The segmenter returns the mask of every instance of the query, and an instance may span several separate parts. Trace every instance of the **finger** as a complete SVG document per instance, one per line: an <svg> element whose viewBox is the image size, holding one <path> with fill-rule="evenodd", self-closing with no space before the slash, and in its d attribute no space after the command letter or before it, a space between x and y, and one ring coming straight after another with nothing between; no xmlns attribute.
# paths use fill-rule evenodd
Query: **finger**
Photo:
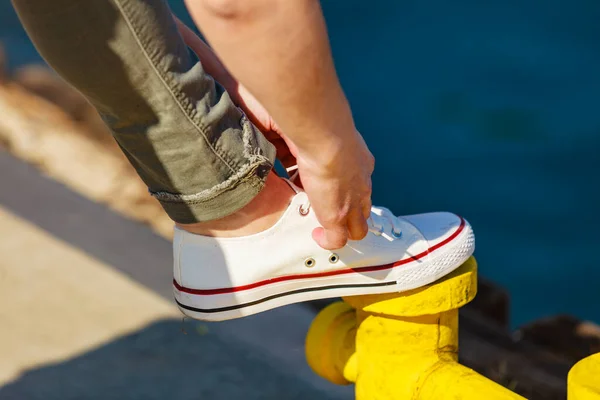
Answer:
<svg viewBox="0 0 600 400"><path fill-rule="evenodd" d="M362 215L363 215L365 219L368 219L370 217L372 204L370 197L362 202Z"/></svg>
<svg viewBox="0 0 600 400"><path fill-rule="evenodd" d="M297 157L298 153L298 150L296 146L291 140L281 133L280 134L281 138L284 140L291 153L294 157Z"/></svg>
<svg viewBox="0 0 600 400"><path fill-rule="evenodd" d="M338 227L331 229L326 229L322 227L318 227L313 230L312 235L314 241L321 247L327 250L336 250L344 247L347 242L348 238L348 233L347 228L343 227Z"/></svg>
<svg viewBox="0 0 600 400"><path fill-rule="evenodd" d="M356 208L351 211L348 217L348 226L349 238L353 240L361 240L367 235L368 231L368 227L366 219L363 215L361 208Z"/></svg>

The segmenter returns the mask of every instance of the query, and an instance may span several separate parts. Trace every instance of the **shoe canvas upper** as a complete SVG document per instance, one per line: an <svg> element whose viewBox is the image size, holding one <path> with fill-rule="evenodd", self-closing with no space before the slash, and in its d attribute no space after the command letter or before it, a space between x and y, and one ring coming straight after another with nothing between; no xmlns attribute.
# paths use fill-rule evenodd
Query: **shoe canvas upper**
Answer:
<svg viewBox="0 0 600 400"><path fill-rule="evenodd" d="M217 238L197 235L175 228L174 247L174 278L180 285L193 289L209 289L232 288L289 276L313 276L351 268L360 273L361 268L391 264L405 259L407 265L426 262L430 257L429 252L440 248L465 222L459 217L450 213L433 213L416 215L398 218L402 234L399 239L392 236L392 223L386 219L381 236L370 232L362 241L350 241L341 249L330 251L321 248L313 241L311 233L314 228L320 226L313 211L304 216L300 214L299 208L308 202L307 195L301 191L294 196L288 208L278 222L268 230L253 235L236 238ZM381 268L374 278L384 280L392 268Z"/></svg>

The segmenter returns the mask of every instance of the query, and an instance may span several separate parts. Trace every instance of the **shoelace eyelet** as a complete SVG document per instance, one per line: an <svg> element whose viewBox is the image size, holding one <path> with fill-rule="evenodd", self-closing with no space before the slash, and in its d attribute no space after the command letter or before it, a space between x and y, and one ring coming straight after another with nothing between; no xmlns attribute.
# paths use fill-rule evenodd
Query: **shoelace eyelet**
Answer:
<svg viewBox="0 0 600 400"><path fill-rule="evenodd" d="M397 232L394 230L393 229L391 233L394 238L401 238L402 236L402 231Z"/></svg>
<svg viewBox="0 0 600 400"><path fill-rule="evenodd" d="M334 263L335 263L339 260L339 256L337 254L333 253L329 256L329 262L333 264Z"/></svg>
<svg viewBox="0 0 600 400"><path fill-rule="evenodd" d="M305 266L309 268L314 267L316 265L316 261L312 258L307 258L305 261Z"/></svg>
<svg viewBox="0 0 600 400"><path fill-rule="evenodd" d="M300 205L298 209L298 211L301 216L307 216L310 210L309 209L305 209L304 210L303 205Z"/></svg>

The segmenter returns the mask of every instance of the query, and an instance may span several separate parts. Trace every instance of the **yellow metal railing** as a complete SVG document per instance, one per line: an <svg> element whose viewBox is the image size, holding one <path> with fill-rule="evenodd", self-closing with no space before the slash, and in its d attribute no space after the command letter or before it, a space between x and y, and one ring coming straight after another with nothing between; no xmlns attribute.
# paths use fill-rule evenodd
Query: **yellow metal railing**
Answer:
<svg viewBox="0 0 600 400"><path fill-rule="evenodd" d="M600 400L600 353L599 353L579 361L570 371L568 377L568 400Z"/></svg>
<svg viewBox="0 0 600 400"><path fill-rule="evenodd" d="M342 302L334 303L322 310L312 323L306 338L306 354L308 363L317 374L334 383L341 384L356 382L356 400L378 400L419 399L428 400L451 399L504 400L524 398L458 363L458 309L473 299L477 290L477 267L475 259L471 258L456 271L431 285L404 293L348 297ZM569 373L569 400L600 400L600 354L579 362Z"/></svg>

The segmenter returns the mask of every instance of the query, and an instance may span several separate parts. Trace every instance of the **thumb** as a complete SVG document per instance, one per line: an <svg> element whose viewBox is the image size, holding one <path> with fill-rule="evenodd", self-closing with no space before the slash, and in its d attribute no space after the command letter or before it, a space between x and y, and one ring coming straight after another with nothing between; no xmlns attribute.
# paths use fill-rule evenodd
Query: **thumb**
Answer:
<svg viewBox="0 0 600 400"><path fill-rule="evenodd" d="M347 228L341 228L326 229L322 227L318 227L313 230L312 235L313 240L321 247L328 250L336 250L344 247L347 242L348 238L348 233Z"/></svg>

